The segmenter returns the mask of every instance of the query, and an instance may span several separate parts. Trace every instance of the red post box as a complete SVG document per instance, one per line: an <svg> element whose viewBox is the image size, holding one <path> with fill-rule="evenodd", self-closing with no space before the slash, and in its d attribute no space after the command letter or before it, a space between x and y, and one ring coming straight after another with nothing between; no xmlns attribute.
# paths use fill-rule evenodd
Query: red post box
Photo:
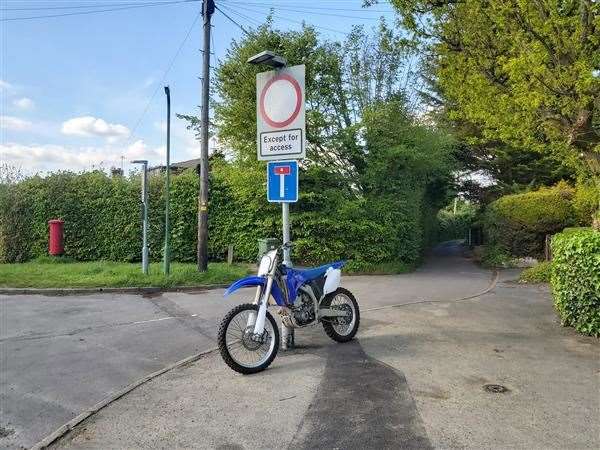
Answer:
<svg viewBox="0 0 600 450"><path fill-rule="evenodd" d="M54 219L48 221L49 227L49 254L55 256L64 254L64 221L60 219Z"/></svg>

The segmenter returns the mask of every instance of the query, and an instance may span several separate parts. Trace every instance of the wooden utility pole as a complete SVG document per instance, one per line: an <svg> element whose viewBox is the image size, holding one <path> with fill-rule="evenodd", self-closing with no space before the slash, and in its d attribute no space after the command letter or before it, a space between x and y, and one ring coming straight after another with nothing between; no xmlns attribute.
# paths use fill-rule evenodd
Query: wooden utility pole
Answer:
<svg viewBox="0 0 600 450"><path fill-rule="evenodd" d="M203 60L202 83L201 124L201 143L200 166L200 181L198 205L198 224L197 261L198 271L202 272L207 270L208 262L208 180L209 171L208 164L209 114L210 74L210 51L211 17L215 9L214 0L203 0L202 4L203 26Z"/></svg>

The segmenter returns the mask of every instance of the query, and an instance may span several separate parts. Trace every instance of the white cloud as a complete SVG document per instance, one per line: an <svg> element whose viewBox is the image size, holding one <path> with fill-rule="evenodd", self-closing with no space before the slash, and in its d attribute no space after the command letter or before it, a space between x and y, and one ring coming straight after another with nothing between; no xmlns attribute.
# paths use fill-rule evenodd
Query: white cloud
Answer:
<svg viewBox="0 0 600 450"><path fill-rule="evenodd" d="M107 138L110 143L122 138L130 136L130 131L126 126L118 124L111 124L101 119L90 116L84 116L67 120L62 125L62 133L66 135L85 136L89 137L92 136L103 137Z"/></svg>
<svg viewBox="0 0 600 450"><path fill-rule="evenodd" d="M32 109L35 105L33 100L29 98L25 97L24 97L17 99L13 100L13 105L20 109L25 110Z"/></svg>
<svg viewBox="0 0 600 450"><path fill-rule="evenodd" d="M60 170L71 170L78 171L96 169L107 169L111 167L120 167L123 161L127 170L132 159L148 159L151 165L156 165L162 163L165 153L165 147L150 148L140 139L126 148L113 147L109 145L100 147L67 147L62 145L44 144L35 144L29 145L14 143L0 144L0 159L13 166L20 167L25 173L46 172Z"/></svg>
<svg viewBox="0 0 600 450"><path fill-rule="evenodd" d="M1 79L0 80L0 90L8 90L12 89L13 86L9 83Z"/></svg>
<svg viewBox="0 0 600 450"><path fill-rule="evenodd" d="M31 129L32 123L28 121L12 116L2 115L0 118L0 129L3 129L13 131L25 131Z"/></svg>
<svg viewBox="0 0 600 450"><path fill-rule="evenodd" d="M166 154L166 147L157 147L153 149L148 148L148 146L142 140L138 140L129 146L128 147L123 155L129 160L136 159L146 159L150 161L156 161L163 158Z"/></svg>

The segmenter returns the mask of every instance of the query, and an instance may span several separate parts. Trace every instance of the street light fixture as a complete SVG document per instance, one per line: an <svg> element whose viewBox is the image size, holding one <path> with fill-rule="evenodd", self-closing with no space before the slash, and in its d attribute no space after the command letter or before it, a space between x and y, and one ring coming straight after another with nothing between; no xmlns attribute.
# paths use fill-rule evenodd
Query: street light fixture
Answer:
<svg viewBox="0 0 600 450"><path fill-rule="evenodd" d="M266 50L251 57L247 60L248 63L256 65L261 64L265 64L270 66L274 68L281 68L287 65L286 59L270 51Z"/></svg>
<svg viewBox="0 0 600 450"><path fill-rule="evenodd" d="M148 258L149 254L147 237L148 231L148 185L147 181L148 165L148 160L135 160L131 163L143 165L142 166L141 200L143 209L143 230L142 259L142 269L144 274L148 275Z"/></svg>

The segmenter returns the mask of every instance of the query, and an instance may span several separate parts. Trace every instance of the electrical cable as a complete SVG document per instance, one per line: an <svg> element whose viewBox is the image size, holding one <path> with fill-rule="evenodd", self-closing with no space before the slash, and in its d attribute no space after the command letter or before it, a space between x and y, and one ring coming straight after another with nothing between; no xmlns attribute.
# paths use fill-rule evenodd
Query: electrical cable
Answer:
<svg viewBox="0 0 600 450"><path fill-rule="evenodd" d="M240 12L227 7L223 5L221 5L221 7L226 9L229 13L234 14L239 17L247 21L252 25L258 28L259 27L263 25L263 22L241 13Z"/></svg>
<svg viewBox="0 0 600 450"><path fill-rule="evenodd" d="M307 25L311 27L322 29L327 31L334 32L346 35L349 35L349 33L343 31L330 28L311 24L307 24L307 23L303 21L299 21L280 16L273 14L269 14L274 18L302 25ZM250 13L258 14L263 15L264 13L263 11L259 11L239 6L236 7L239 9L241 9Z"/></svg>
<svg viewBox="0 0 600 450"><path fill-rule="evenodd" d="M201 1L199 0L178 0L170 3L162 2L151 4L142 4L135 6L130 6L124 7L103 9L99 10L83 11L66 13L32 16L24 17L6 18L0 19L0 22L17 21L50 18L64 17L69 16L84 15L108 12L126 10L144 8L168 5L179 3L187 3Z"/></svg>
<svg viewBox="0 0 600 450"><path fill-rule="evenodd" d="M24 11L47 10L81 9L88 9L103 8L114 7L137 6L142 6L162 4L182 3L182 1L155 1L153 2L138 2L128 3L124 2L116 3L95 4L66 6L46 6L32 7L4 8L0 8L0 11ZM193 0L197 2L201 0Z"/></svg>
<svg viewBox="0 0 600 450"><path fill-rule="evenodd" d="M127 143L128 146L133 140L137 129L141 123L143 119L154 99L156 95L167 76L173 66L174 62L181 52L191 33L199 18L202 14L201 10L196 15L183 40L174 55L171 59L167 67L164 72L162 77L137 121L133 127L132 126L131 135Z"/></svg>
<svg viewBox="0 0 600 450"><path fill-rule="evenodd" d="M393 10L374 10L370 8L351 9L347 8L339 8L312 6L306 6L294 4L284 3L285 6L281 6L277 4L248 2L230 1L226 1L226 5L241 5L258 6L271 7L279 9L288 8L301 8L306 9L309 11L316 10L339 11L353 12L380 13L386 13L393 12Z"/></svg>
<svg viewBox="0 0 600 450"><path fill-rule="evenodd" d="M364 17L348 15L339 14L335 13L320 12L313 12L309 10L296 9L290 8L286 6L272 6L266 5L262 8L267 8L275 10L308 14L337 17L342 18L347 18L361 20L373 20L377 21L380 19L376 17ZM257 8L261 8L261 6L256 6Z"/></svg>
<svg viewBox="0 0 600 450"><path fill-rule="evenodd" d="M241 29L247 36L252 37L252 34L245 29L245 28L232 18L226 13L217 6L214 7L220 12L229 20Z"/></svg>

